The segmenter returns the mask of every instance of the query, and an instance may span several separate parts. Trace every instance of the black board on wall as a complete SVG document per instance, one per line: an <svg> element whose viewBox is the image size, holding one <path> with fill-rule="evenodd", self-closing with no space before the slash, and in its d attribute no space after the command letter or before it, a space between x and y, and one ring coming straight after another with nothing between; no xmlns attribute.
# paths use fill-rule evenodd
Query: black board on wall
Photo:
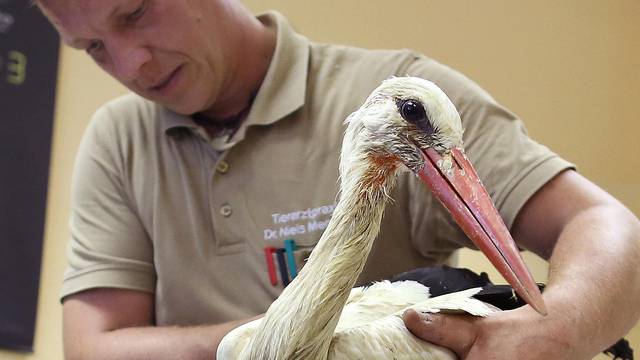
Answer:
<svg viewBox="0 0 640 360"><path fill-rule="evenodd" d="M34 338L45 215L58 59L59 41L56 32L29 0L0 0L0 347L20 351L32 351Z"/></svg>

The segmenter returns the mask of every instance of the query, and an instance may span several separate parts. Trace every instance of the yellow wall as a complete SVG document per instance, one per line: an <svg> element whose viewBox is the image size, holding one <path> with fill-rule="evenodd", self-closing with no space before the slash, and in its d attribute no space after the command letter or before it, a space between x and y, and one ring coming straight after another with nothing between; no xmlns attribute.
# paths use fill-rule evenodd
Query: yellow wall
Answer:
<svg viewBox="0 0 640 360"><path fill-rule="evenodd" d="M640 21L640 2L633 0L604 1L582 0L513 2L508 0L450 1L407 0L403 2L343 0L252 0L245 3L256 12L275 7L289 17L296 28L314 40L350 44L365 47L388 48L408 47L419 50L462 71L485 87L499 100L525 119L531 135L579 166L581 172L626 203L636 214L640 213L640 162L636 137L640 132L640 121L636 105L640 90ZM33 359L43 360L62 359L60 306L56 299L63 270L69 206L69 189L72 164L81 134L93 110L102 102L125 91L104 75L81 53L64 49L61 58L42 273L35 348L35 354L25 355L0 351L0 360ZM462 264L478 270L491 270L487 264L473 253L464 251L461 256ZM546 269L543 262L527 256L537 280L544 281ZM629 338L634 346L640 350L640 329L636 328Z"/></svg>

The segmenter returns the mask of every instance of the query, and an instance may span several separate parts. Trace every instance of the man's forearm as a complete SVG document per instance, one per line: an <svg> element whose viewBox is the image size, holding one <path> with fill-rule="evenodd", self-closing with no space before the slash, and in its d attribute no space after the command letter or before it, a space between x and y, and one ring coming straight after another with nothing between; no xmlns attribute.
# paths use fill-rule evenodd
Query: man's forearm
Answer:
<svg viewBox="0 0 640 360"><path fill-rule="evenodd" d="M136 360L141 359L166 360L187 359L192 360L205 359L209 360L214 359L217 347L222 339L230 330L253 319L244 320L215 325L191 327L134 327L114 330L90 336L82 336L75 339L65 338L65 357L69 360L109 360L113 359L124 360Z"/></svg>
<svg viewBox="0 0 640 360"><path fill-rule="evenodd" d="M633 265L640 257L640 226L636 217L623 207L614 204L595 207L578 214L563 230L553 251L550 261L549 285L545 291L544 297L550 311L549 318L561 321L560 329L566 330L562 336L574 334L573 343L581 349L580 353L589 356L597 354L628 332L640 315L640 267Z"/></svg>

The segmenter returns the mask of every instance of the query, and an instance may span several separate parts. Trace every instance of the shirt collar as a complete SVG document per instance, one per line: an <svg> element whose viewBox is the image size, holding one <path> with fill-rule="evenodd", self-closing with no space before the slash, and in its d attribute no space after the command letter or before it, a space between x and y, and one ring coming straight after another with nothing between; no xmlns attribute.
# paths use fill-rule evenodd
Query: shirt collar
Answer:
<svg viewBox="0 0 640 360"><path fill-rule="evenodd" d="M241 126L230 140L234 144L243 139L248 126L255 125L266 125L271 124L289 115L304 105L308 70L309 50L309 40L294 31L283 15L273 10L257 17L263 24L269 27L277 27L277 39L276 48L264 80L256 95L250 111ZM172 134L174 128L187 128L195 131L200 128L190 116L177 114L167 109L163 109L162 114L163 129L166 134Z"/></svg>

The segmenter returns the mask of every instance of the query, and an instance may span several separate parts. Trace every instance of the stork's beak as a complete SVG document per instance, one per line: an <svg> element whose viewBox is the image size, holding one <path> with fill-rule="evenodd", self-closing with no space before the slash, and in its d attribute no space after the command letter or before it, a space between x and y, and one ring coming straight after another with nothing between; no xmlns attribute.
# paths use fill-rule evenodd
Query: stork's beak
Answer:
<svg viewBox="0 0 640 360"><path fill-rule="evenodd" d="M423 181L427 183L436 196L450 212L458 224L472 241L485 255L521 297L539 313L543 315L547 314L546 308L540 292L531 274L525 264L512 237L481 182L475 170L461 149L455 148L445 155L441 155L431 147L423 151L425 166L418 174Z"/></svg>

